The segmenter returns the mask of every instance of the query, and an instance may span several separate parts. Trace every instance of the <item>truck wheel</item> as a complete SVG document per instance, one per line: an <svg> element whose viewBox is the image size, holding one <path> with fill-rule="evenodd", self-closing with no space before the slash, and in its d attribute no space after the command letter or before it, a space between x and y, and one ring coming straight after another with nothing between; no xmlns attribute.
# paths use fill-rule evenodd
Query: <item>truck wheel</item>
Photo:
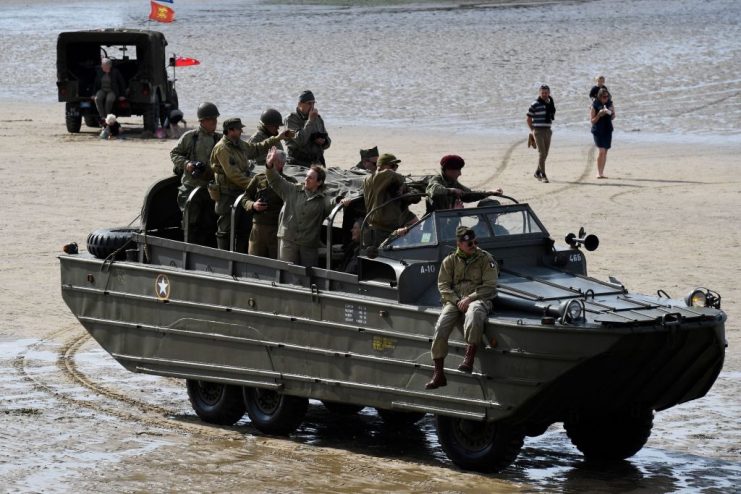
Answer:
<svg viewBox="0 0 741 494"><path fill-rule="evenodd" d="M593 416L564 422L564 427L572 443L580 450L587 460L608 461L622 460L632 456L640 450L646 443L651 433L654 415L652 410L642 410L634 413L623 412L600 416Z"/></svg>
<svg viewBox="0 0 741 494"><path fill-rule="evenodd" d="M245 412L245 407L241 388L237 386L187 379L186 383L189 399L193 409L203 421L221 425L233 425L241 419Z"/></svg>
<svg viewBox="0 0 741 494"><path fill-rule="evenodd" d="M98 120L97 114L85 114L84 117L85 126L95 128L100 128L99 118Z"/></svg>
<svg viewBox="0 0 741 494"><path fill-rule="evenodd" d="M516 458L523 444L524 434L499 423L468 420L437 415L437 432L439 441L444 451L450 460L460 468L482 472L498 472L509 466Z"/></svg>
<svg viewBox="0 0 741 494"><path fill-rule="evenodd" d="M322 403L330 412L343 415L352 415L358 413L366 407L359 405L322 400Z"/></svg>
<svg viewBox="0 0 741 494"><path fill-rule="evenodd" d="M79 115L66 115L66 119L65 117L67 131L70 133L79 133L81 128L82 122L82 116L78 114Z"/></svg>
<svg viewBox="0 0 741 494"><path fill-rule="evenodd" d="M155 99L154 103L148 105L143 114L143 122L144 130L154 133L161 124L161 104L160 99L158 94Z"/></svg>
<svg viewBox="0 0 741 494"><path fill-rule="evenodd" d="M256 388L244 387L244 399L249 417L255 428L264 433L274 435L287 435L296 430L303 420L308 408L308 399L281 394L275 391Z"/></svg>
<svg viewBox="0 0 741 494"><path fill-rule="evenodd" d="M377 414L381 417L385 425L393 427L399 427L399 428L413 425L420 421L426 414L423 412L410 412L393 410L381 409L377 408L376 410Z"/></svg>
<svg viewBox="0 0 741 494"><path fill-rule="evenodd" d="M122 248L131 241L132 234L140 231L138 228L121 227L109 229L107 228L98 229L89 234L87 241L87 251L97 258L101 259L105 259L112 254L117 251L116 259L120 260L125 259L126 255Z"/></svg>

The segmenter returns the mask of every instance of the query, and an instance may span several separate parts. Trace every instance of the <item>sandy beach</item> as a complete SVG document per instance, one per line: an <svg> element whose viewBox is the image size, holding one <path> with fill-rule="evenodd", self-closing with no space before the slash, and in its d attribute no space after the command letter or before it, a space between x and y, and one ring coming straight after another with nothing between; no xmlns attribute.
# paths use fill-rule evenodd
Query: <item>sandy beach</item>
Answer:
<svg viewBox="0 0 741 494"><path fill-rule="evenodd" d="M183 382L126 372L88 337L60 296L58 255L66 242L82 246L93 229L135 223L148 186L171 172L169 153L176 141L142 138L140 118L123 118L124 140L102 141L94 128L70 135L64 126L64 105L55 101L54 49L57 31L93 28L86 2L64 2L75 18L52 2L32 2L50 10L37 26L23 19L20 1L0 6L0 65L15 68L22 52L43 61L25 71L3 70L0 74L0 166L7 188L2 197L0 287L4 308L0 330L0 483L11 492L606 492L731 492L741 484L741 355L740 220L741 95L739 26L727 20L740 12L735 2L625 2L547 2L504 8L501 1L478 9L398 4L384 6L285 5L226 1L238 13L223 21L241 33L245 46L257 46L263 29L273 29L277 40L287 40L293 31L281 22L289 8L307 17L320 34L310 42L330 57L311 59L298 79L295 66L266 83L252 50L232 45L220 49L192 34L197 16L219 17L225 11L191 0L178 1L179 23L154 27L141 21L140 8L103 0L106 25L162 29L177 52L202 59L204 70L178 71L180 100L190 123L199 101L214 98L225 116L242 116L249 130L266 103L290 112L295 94L306 86L314 89L333 141L326 161L344 169L358 162L358 149L374 145L401 158L400 173L434 173L443 154L457 153L467 160L461 182L475 188L503 187L505 193L531 205L557 242L582 227L600 237L600 248L587 256L590 276L619 278L633 293L655 293L659 288L678 298L699 285L720 292L728 316L726 361L719 379L705 398L658 413L648 445L626 463L607 469L589 469L558 424L539 438L529 438L514 467L501 475L487 476L459 471L445 458L435 437L432 419L402 438L386 436L374 411L338 421L320 406L311 407L306 423L288 440L259 435L246 418L234 427L218 428L201 423L190 408ZM590 80L597 72L607 71L607 84L616 93L617 128L603 181L594 179L596 150L585 122ZM550 80L559 109L548 166L549 185L533 179L537 152L527 148L524 115L539 81ZM551 19L549 62L525 48L528 21ZM274 49L281 64L290 61L302 44L293 38ZM609 50L609 65L582 46L596 36L595 50ZM612 9L607 32L594 27L605 8ZM369 55L356 47L371 42L378 47ZM253 98L255 88L267 86L263 100ZM544 70L525 70L538 63Z"/></svg>

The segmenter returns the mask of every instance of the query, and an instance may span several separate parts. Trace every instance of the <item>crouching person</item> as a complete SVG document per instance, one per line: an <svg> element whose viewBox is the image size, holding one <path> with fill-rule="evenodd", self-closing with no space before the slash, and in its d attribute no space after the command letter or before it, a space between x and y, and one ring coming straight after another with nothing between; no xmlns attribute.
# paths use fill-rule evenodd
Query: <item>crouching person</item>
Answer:
<svg viewBox="0 0 741 494"><path fill-rule="evenodd" d="M464 360L458 369L471 374L477 349L482 340L484 325L492 304L491 299L495 296L498 271L496 262L489 253L477 247L474 230L460 225L456 231L457 249L443 260L438 277L438 287L443 303L443 307L435 327L435 331L431 351L434 364L434 372L432 378L426 385L426 389L435 389L448 384L444 372L444 360L448 352L448 340L453 328L459 327L462 319L464 339L468 343Z"/></svg>

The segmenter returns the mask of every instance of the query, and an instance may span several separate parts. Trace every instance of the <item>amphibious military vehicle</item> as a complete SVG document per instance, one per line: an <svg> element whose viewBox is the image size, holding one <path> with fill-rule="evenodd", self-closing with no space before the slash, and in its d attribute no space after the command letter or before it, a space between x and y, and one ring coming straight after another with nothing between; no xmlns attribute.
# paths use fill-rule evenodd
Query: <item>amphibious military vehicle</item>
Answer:
<svg viewBox="0 0 741 494"><path fill-rule="evenodd" d="M572 442L589 459L626 459L641 449L650 435L654 413L705 395L722 369L726 344L720 294L704 288L693 290L686 299L671 298L661 289L653 296L632 293L617 280L603 281L588 276L585 251L598 247L595 235L568 234L565 244L558 246L529 205L503 199L469 208L427 213L405 236L389 240L372 256L359 254L356 275L337 270L333 246L343 233L335 224L341 205L326 219L324 266L310 268L189 243L176 204L176 176L155 183L146 196L139 228L99 230L88 238L88 253L60 255L62 296L80 322L99 344L129 371L185 379L192 408L204 421L233 425L246 412L256 428L268 434L288 434L300 426L309 399L322 400L328 408L348 410L375 407L385 422L411 426L425 414L435 414L440 445L452 461L461 468L487 472L502 470L515 460L526 436L538 436L554 423L562 422ZM436 283L440 260L455 248L454 229L462 223L476 230L480 247L492 253L501 268L497 293L472 375L457 370L466 346L454 336L446 363L447 386L427 391L424 384L433 373L429 347L441 305ZM235 226L243 210L234 209Z"/></svg>

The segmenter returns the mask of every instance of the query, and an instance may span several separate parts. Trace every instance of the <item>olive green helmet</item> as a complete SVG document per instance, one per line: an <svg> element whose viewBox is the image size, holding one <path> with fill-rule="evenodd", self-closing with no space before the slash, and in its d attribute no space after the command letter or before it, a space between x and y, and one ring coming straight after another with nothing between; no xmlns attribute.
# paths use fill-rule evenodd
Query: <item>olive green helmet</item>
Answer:
<svg viewBox="0 0 741 494"><path fill-rule="evenodd" d="M270 107L261 114L260 120L264 125L268 125L281 126L283 121L282 116L279 111Z"/></svg>
<svg viewBox="0 0 741 494"><path fill-rule="evenodd" d="M197 116L198 120L209 118L217 118L220 114L216 105L210 102L205 102L200 104L197 110Z"/></svg>

